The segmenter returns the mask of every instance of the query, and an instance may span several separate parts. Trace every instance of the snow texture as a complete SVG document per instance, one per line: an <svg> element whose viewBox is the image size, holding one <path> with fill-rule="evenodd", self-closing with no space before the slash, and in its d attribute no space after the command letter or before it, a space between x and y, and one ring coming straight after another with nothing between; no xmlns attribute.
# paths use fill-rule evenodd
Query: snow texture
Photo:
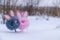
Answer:
<svg viewBox="0 0 60 40"><path fill-rule="evenodd" d="M59 23L60 19L60 18L56 17L49 17L49 20L48 21L41 16L29 16L30 25L24 32L20 32L19 28L18 30L17 28L17 32L14 32L14 30L12 31L8 30L5 25L6 24L0 24L0 40L60 40L60 21ZM35 19L38 18L38 20Z"/></svg>

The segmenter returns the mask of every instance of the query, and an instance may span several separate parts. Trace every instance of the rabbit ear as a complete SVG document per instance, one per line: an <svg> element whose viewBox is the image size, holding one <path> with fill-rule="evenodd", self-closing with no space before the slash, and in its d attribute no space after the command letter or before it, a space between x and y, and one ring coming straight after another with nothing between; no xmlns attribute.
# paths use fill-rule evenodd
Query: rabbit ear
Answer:
<svg viewBox="0 0 60 40"><path fill-rule="evenodd" d="M9 20L10 18L10 16L8 15L4 15L5 19Z"/></svg>
<svg viewBox="0 0 60 40"><path fill-rule="evenodd" d="M28 17L28 11L25 11L25 13Z"/></svg>
<svg viewBox="0 0 60 40"><path fill-rule="evenodd" d="M14 13L11 9L10 12L10 16L14 16Z"/></svg>
<svg viewBox="0 0 60 40"><path fill-rule="evenodd" d="M28 16L28 12L26 11L24 11L24 17L27 18Z"/></svg>

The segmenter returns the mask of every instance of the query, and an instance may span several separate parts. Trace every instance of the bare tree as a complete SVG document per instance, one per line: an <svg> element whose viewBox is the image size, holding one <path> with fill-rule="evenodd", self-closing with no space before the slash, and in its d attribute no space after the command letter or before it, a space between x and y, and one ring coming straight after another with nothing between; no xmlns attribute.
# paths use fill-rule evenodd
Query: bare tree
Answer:
<svg viewBox="0 0 60 40"><path fill-rule="evenodd" d="M3 0L0 0L0 5L1 3L1 1Z"/></svg>
<svg viewBox="0 0 60 40"><path fill-rule="evenodd" d="M40 1L41 0L29 0L27 1L28 5L37 6L38 6L38 5Z"/></svg>
<svg viewBox="0 0 60 40"><path fill-rule="evenodd" d="M42 1L40 0L29 0L28 3L29 7L31 5L33 7L32 14L35 14L37 16L38 15L39 17L36 18L36 20L37 18L38 20L40 16L40 14L37 10L40 8L38 7L40 2Z"/></svg>
<svg viewBox="0 0 60 40"><path fill-rule="evenodd" d="M56 7L57 13L56 12L57 16L60 16L59 9L57 8L60 8L60 0L57 0L53 2L53 5Z"/></svg>

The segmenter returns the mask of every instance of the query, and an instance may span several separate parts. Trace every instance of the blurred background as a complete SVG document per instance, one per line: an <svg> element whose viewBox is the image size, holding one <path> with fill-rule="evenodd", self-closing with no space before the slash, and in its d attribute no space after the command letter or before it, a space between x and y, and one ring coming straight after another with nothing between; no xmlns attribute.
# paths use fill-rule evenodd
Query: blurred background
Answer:
<svg viewBox="0 0 60 40"><path fill-rule="evenodd" d="M60 0L49 0L51 1L47 0L0 0L0 13L6 14L5 13L7 12L8 15L9 10L14 10L12 11L21 10L28 10L30 16L31 15L43 15L41 14L52 16L60 16L59 12L60 14Z"/></svg>
<svg viewBox="0 0 60 40"><path fill-rule="evenodd" d="M60 40L60 0L0 0L0 39L3 40ZM18 28L17 30L18 32L17 33L13 32L11 32L11 31L7 29L5 25L6 21L4 17L5 14L9 15L11 9L12 10L13 10L16 16L16 11L19 10L19 11L23 11L27 10L29 14L28 16L29 22L30 23L29 26L25 31L26 32L19 32Z"/></svg>

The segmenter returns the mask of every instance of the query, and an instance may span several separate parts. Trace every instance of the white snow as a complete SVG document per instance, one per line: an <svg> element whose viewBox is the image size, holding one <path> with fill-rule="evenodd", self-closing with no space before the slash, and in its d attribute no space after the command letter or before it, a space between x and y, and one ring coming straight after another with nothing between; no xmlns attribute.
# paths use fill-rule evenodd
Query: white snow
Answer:
<svg viewBox="0 0 60 40"><path fill-rule="evenodd" d="M41 15L40 17L38 16L29 16L30 25L27 30L26 28L26 31L22 32L20 32L18 28L17 31L18 32L11 31L6 28L5 24L0 24L0 40L60 40L60 18L56 17L49 17L49 18L48 22L45 17L44 19ZM38 18L37 20L35 19Z"/></svg>

